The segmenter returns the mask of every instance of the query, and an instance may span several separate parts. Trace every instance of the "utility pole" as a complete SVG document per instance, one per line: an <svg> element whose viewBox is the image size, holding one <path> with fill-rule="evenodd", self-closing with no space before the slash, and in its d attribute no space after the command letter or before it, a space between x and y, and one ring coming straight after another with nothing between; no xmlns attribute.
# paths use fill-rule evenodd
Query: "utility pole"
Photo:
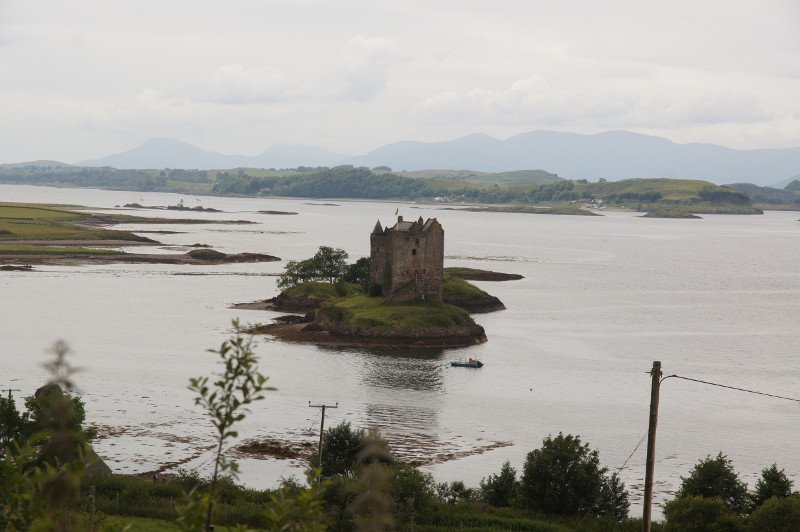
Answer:
<svg viewBox="0 0 800 532"><path fill-rule="evenodd" d="M642 528L642 532L651 532L651 514L655 457L655 448L660 386L662 373L660 361L654 361L650 374L652 379L651 386L651 394L646 464Z"/></svg>
<svg viewBox="0 0 800 532"><path fill-rule="evenodd" d="M322 448L324 429L325 413L327 408L338 408L338 402L334 405L328 405L324 404L316 405L312 405L309 400L309 407L316 408L321 408L321 420L318 453L319 462L318 463L318 488L321 482L322 460Z"/></svg>
<svg viewBox="0 0 800 532"><path fill-rule="evenodd" d="M8 393L8 399L11 400L12 400L12 392L17 391L22 391L18 389L2 389L4 390L0 390L1 391L5 392L6 390Z"/></svg>

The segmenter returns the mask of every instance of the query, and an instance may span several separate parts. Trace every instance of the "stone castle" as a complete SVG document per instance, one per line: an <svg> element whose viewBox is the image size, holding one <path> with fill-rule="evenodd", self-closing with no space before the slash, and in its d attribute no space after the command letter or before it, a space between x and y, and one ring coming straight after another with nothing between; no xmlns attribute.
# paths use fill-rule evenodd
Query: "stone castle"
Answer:
<svg viewBox="0 0 800 532"><path fill-rule="evenodd" d="M392 301L402 301L416 299L431 299L442 301L444 246L444 232L442 227L434 217L424 222L421 216L417 221L404 221L402 216L398 216L398 222L393 226L384 228L377 222L370 237L371 253L371 294L382 295Z"/></svg>

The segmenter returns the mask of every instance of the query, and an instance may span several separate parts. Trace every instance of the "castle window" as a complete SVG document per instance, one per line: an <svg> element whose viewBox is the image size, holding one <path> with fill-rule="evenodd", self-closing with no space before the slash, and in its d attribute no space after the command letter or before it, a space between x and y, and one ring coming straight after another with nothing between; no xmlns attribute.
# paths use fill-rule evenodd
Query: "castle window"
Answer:
<svg viewBox="0 0 800 532"><path fill-rule="evenodd" d="M419 239L417 239L419 238L415 239L415 244L418 245L419 245Z"/></svg>
<svg viewBox="0 0 800 532"><path fill-rule="evenodd" d="M416 255L417 253L417 249L412 249L412 255Z"/></svg>

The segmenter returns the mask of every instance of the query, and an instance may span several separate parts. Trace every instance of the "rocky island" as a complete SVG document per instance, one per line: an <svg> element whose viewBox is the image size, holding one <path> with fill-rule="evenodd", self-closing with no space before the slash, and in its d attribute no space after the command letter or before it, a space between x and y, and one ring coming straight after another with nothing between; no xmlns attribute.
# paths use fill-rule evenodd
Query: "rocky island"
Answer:
<svg viewBox="0 0 800 532"><path fill-rule="evenodd" d="M344 261L347 255L343 250L322 247L314 257L300 262L290 262L278 285L288 286L277 297L267 300L235 305L234 308L274 310L304 314L279 317L275 323L255 326L251 332L269 334L281 340L343 346L465 346L487 341L484 329L473 321L469 314L505 309L501 301L466 281L464 277L478 278L513 279L522 277L465 268L443 269L444 231L436 219L405 221L400 216L395 226L384 228L378 222L371 235L370 259L361 259L348 267Z"/></svg>

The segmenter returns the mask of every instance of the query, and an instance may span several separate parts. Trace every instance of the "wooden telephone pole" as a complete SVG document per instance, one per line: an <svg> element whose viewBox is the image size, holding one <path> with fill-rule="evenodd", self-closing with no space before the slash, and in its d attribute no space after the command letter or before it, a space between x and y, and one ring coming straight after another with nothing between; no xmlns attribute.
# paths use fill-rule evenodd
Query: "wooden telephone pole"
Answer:
<svg viewBox="0 0 800 532"><path fill-rule="evenodd" d="M2 389L4 390L0 390L1 391L5 392L6 390L8 393L8 399L11 400L12 400L12 392L17 391L22 391L18 389Z"/></svg>
<svg viewBox="0 0 800 532"><path fill-rule="evenodd" d="M321 417L320 434L318 452L318 459L319 457L318 466L318 487L321 481L322 463L322 448L324 429L325 413L327 408L338 408L338 402L334 405L327 405L323 404L317 405L312 405L309 400L309 407L316 408L321 408Z"/></svg>
<svg viewBox="0 0 800 532"><path fill-rule="evenodd" d="M650 374L652 379L651 384L651 394L646 463L642 528L642 532L651 532L651 519L652 499L655 455L656 432L658 413L659 397L661 378L661 361L654 361Z"/></svg>

